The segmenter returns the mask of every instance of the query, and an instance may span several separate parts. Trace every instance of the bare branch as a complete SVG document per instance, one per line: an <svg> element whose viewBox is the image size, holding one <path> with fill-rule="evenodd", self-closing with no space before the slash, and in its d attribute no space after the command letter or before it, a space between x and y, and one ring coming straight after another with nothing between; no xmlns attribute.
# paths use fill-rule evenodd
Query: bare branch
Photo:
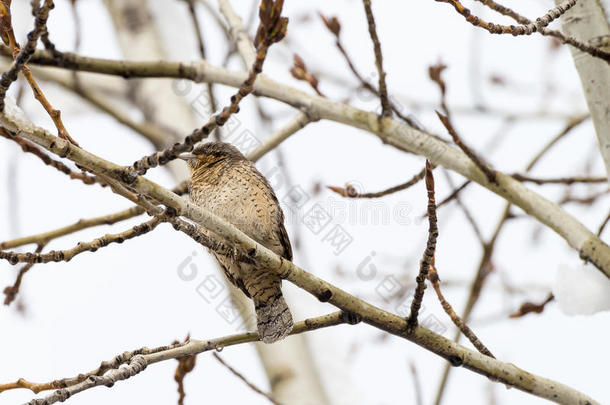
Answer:
<svg viewBox="0 0 610 405"><path fill-rule="evenodd" d="M276 405L281 405L281 403L274 399L271 394L265 392L251 382L244 376L228 364L215 352L213 355L217 361L230 371L234 375L241 380L250 388L255 392L265 397L272 403Z"/></svg>
<svg viewBox="0 0 610 405"><path fill-rule="evenodd" d="M220 237L231 242L235 248L253 261L261 264L313 295L323 302L328 302L368 324L400 337L407 339L427 349L448 360L455 365L462 365L471 370L487 376L493 376L497 381L526 391L532 394L558 402L567 404L576 401L588 401L592 404L598 404L594 400L562 384L527 373L513 365L501 362L465 348L421 326L417 326L408 330L406 320L381 309L351 295L329 283L312 275L253 240L236 227L203 208L183 199L142 176L138 177L128 185L134 192L158 202L194 221ZM122 181L123 173L122 167L105 160L88 152L29 123L3 113L0 117L3 126L12 131L18 131L21 136L34 142L52 152L63 155L91 171L104 173L118 182ZM174 356L189 354L178 349L170 353L151 355L148 364Z"/></svg>
<svg viewBox="0 0 610 405"><path fill-rule="evenodd" d="M18 253L10 251L0 251L0 259L6 260L13 265L19 263L43 263L69 261L75 256L86 251L94 252L112 243L119 243L145 234L155 229L162 221L158 217L133 227L123 232L115 234L107 234L88 242L80 242L74 247L68 250L52 251L45 253Z"/></svg>
<svg viewBox="0 0 610 405"><path fill-rule="evenodd" d="M546 305L550 302L554 300L554 295L551 293L542 303L536 304L528 301L528 302L523 303L517 311L509 315L510 318L519 318L524 316L530 313L538 313L538 314L542 313Z"/></svg>
<svg viewBox="0 0 610 405"><path fill-rule="evenodd" d="M438 274L434 266L431 266L429 275L428 277L431 282L436 293L439 301L444 310L458 328L482 354L495 358L491 352L487 348L466 324L455 312L450 304L446 300L441 291Z"/></svg>
<svg viewBox="0 0 610 405"><path fill-rule="evenodd" d="M521 174L516 173L511 176L519 181L526 182L531 182L539 185L548 184L561 184L570 185L576 183L583 183L587 184L596 183L603 183L607 182L607 178L603 177L588 177L580 176L570 177L548 178L538 178Z"/></svg>
<svg viewBox="0 0 610 405"><path fill-rule="evenodd" d="M425 168L406 182L399 185L388 188L388 189L377 192L359 193L353 186L348 184L345 188L334 186L326 186L332 191L344 197L351 198L378 198L407 189L416 184L424 178L425 174Z"/></svg>
<svg viewBox="0 0 610 405"><path fill-rule="evenodd" d="M20 379L13 383L0 384L0 393L9 390L23 388L28 389L35 393L50 390L60 390L76 387L91 377L99 377L128 363L137 357L142 357L147 365L171 359L176 359L186 356L196 355L207 351L216 350L235 345L258 341L259 337L256 332L248 332L209 340L200 340L190 339L186 342L172 344L151 349L144 347L136 350L124 352L116 356L109 361L104 361L95 369L77 376L53 381L46 383L35 383ZM354 324L358 322L357 318L342 311L329 314L296 322L291 333L293 335L341 324ZM54 402L41 402L45 404L50 404L58 401L53 397ZM44 401L49 397L36 401ZM65 396L65 392L60 394Z"/></svg>
<svg viewBox="0 0 610 405"><path fill-rule="evenodd" d="M436 242L438 237L438 233L435 198L434 179L430 163L427 159L425 169L425 179L428 201L427 207L429 224L427 245L420 263L420 268L419 273L415 280L417 284L411 305L410 314L407 320L407 325L408 331L412 331L418 324L418 314L423 298L426 285L425 283L430 269L434 264L436 247Z"/></svg>
<svg viewBox="0 0 610 405"><path fill-rule="evenodd" d="M306 106L307 111L322 119L327 119L369 131L379 137L382 141L402 150L426 156L435 165L440 165L457 172L478 183L523 209L529 214L561 235L571 246L577 250L582 258L590 262L610 278L610 247L578 221L559 207L505 174L496 171L496 183L491 183L467 155L430 135L389 118L384 119L384 125L380 127L375 114L300 91L272 80L264 76L259 77L254 85L254 90L257 94L273 98L298 108ZM77 56L65 53L66 59L56 60L43 52L36 52L31 60L73 69L125 76L154 77L172 77L203 81L211 81L237 87L243 82L244 74L230 71L212 66L204 62L188 64L172 62L139 62L115 61Z"/></svg>
<svg viewBox="0 0 610 405"><path fill-rule="evenodd" d="M383 68L383 57L381 49L381 45L377 33L375 21L371 6L371 0L363 0L363 3L367 19L369 33L374 46L375 62L379 78L379 94L381 101L382 110L381 117L391 116L391 109L387 89L385 77L386 77L386 73Z"/></svg>
<svg viewBox="0 0 610 405"><path fill-rule="evenodd" d="M19 292L22 281L25 274L33 267L35 263L28 263L20 269L15 281L13 285L5 287L3 291L5 295L4 305L10 305L14 300ZM44 244L39 244L34 254L39 254L45 246Z"/></svg>
<svg viewBox="0 0 610 405"><path fill-rule="evenodd" d="M594 46L578 40L574 37L568 36L559 31L546 28L541 28L538 30L542 35L551 36L559 40L561 43L570 45L595 57L600 58L610 63L610 52L606 52L602 48ZM476 0L497 12L501 14L512 18L521 24L525 25L533 23L528 18L507 7L497 3L492 0Z"/></svg>
<svg viewBox="0 0 610 405"><path fill-rule="evenodd" d="M464 17L466 21L475 26L480 27L493 34L510 34L514 36L525 35L530 35L535 32L539 31L547 26L554 20L558 18L576 4L576 0L566 0L554 8L549 10L546 14L541 17L537 18L535 22L518 26L506 26L487 22L471 14L470 10L462 5L459 0L436 0L434 1L448 3L452 5L456 11Z"/></svg>

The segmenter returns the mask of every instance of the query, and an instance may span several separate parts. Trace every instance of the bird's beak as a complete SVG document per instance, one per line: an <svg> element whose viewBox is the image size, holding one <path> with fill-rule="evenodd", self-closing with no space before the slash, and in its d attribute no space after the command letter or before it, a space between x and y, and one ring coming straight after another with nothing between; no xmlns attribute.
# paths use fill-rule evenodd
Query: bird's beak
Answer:
<svg viewBox="0 0 610 405"><path fill-rule="evenodd" d="M188 162L197 158L197 155L196 155L192 153L182 153L178 155L178 159L179 158Z"/></svg>

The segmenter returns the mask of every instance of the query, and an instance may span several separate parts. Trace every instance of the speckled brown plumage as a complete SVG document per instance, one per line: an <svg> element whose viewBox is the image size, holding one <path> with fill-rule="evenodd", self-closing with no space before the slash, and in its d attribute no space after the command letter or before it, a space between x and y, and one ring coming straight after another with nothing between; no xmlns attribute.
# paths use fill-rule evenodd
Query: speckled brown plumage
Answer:
<svg viewBox="0 0 610 405"><path fill-rule="evenodd" d="M198 147L188 160L191 171L190 198L194 203L207 209L231 223L256 241L288 260L292 260L292 251L289 239L284 226L284 216L274 192L265 178L236 148L229 144L221 142L208 142ZM240 262L231 257L213 253L229 280L254 301L259 333L263 342L270 343L283 338L291 331L293 323L291 314L281 292L281 278L269 269L248 263Z"/></svg>

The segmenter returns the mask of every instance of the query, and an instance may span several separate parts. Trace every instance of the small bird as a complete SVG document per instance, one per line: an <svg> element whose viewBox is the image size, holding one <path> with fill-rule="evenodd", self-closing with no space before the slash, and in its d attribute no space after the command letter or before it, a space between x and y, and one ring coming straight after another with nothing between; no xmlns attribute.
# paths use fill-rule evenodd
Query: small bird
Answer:
<svg viewBox="0 0 610 405"><path fill-rule="evenodd" d="M222 142L207 142L195 148L192 153L184 153L179 156L188 162L191 174L189 188L190 200L199 206L207 209L229 222L256 241L287 260L292 261L292 249L284 224L284 215L273 190L266 179L246 157L232 145ZM259 336L264 343L272 343L284 338L292 330L293 322L292 316L281 292L281 277L272 270L256 264L246 263L228 255L212 252L228 279L254 301ZM222 240L219 236L204 229L204 233L217 239Z"/></svg>

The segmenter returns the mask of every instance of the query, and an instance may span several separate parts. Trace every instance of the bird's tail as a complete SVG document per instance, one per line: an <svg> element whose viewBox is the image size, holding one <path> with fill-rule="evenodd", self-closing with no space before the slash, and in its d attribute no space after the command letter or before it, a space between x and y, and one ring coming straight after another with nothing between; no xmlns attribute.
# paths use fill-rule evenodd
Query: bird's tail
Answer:
<svg viewBox="0 0 610 405"><path fill-rule="evenodd" d="M255 298L255 308L257 319L257 326L260 338L265 343L272 343L282 339L288 335L291 331L293 326L293 320L289 309L281 293L269 299L264 303L257 303Z"/></svg>

